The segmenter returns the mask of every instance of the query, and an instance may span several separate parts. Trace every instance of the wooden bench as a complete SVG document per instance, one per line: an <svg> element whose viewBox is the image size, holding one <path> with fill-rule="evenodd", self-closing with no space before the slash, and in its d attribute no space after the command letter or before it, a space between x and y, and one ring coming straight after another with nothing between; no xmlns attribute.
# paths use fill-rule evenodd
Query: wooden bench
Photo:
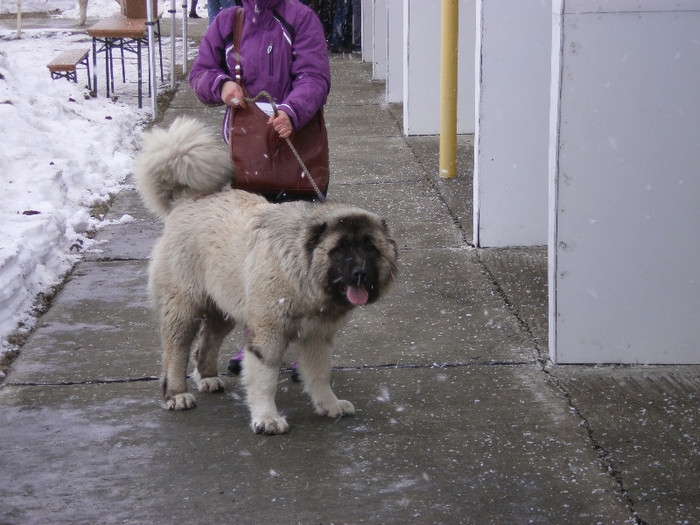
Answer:
<svg viewBox="0 0 700 525"><path fill-rule="evenodd" d="M88 88L92 90L89 61L88 57L89 53L89 49L69 49L62 52L50 62L46 65L51 74L52 79L65 78L77 83L77 74L76 70L77 66L84 66L87 70L88 84Z"/></svg>

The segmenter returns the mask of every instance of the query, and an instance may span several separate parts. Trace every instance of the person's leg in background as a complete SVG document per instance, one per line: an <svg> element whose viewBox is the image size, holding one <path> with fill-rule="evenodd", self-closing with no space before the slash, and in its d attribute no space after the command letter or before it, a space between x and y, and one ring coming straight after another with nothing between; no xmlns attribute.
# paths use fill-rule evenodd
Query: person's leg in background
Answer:
<svg viewBox="0 0 700 525"><path fill-rule="evenodd" d="M208 17L209 25L211 25L215 17L221 9L220 0L208 0Z"/></svg>
<svg viewBox="0 0 700 525"><path fill-rule="evenodd" d="M330 41L333 25L333 16L335 8L335 0L310 0L309 6L315 11L321 22L324 29L324 33L328 43Z"/></svg>
<svg viewBox="0 0 700 525"><path fill-rule="evenodd" d="M336 0L335 12L333 18L333 25L330 40L330 50L335 53L344 51L345 29L347 21L347 17L350 7L350 0Z"/></svg>
<svg viewBox="0 0 700 525"><path fill-rule="evenodd" d="M352 0L352 17L353 21L352 34L352 39L353 51L360 51L361 49L361 0Z"/></svg>
<svg viewBox="0 0 700 525"><path fill-rule="evenodd" d="M211 24L218 13L222 10L236 5L240 6L240 2L233 0L208 0L208 12L209 26Z"/></svg>
<svg viewBox="0 0 700 525"><path fill-rule="evenodd" d="M189 18L197 19L202 17L197 14L196 9L198 1L199 0L191 0L191 5L189 13Z"/></svg>

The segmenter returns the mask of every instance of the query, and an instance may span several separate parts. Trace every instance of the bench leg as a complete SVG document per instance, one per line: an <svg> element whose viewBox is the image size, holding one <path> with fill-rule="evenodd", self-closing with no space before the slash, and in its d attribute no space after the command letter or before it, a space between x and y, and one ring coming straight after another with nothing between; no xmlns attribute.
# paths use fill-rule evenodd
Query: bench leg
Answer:
<svg viewBox="0 0 700 525"><path fill-rule="evenodd" d="M122 75L122 79L123 83L126 83L125 70L125 63L124 46L124 42L123 38L120 42L120 53L121 57Z"/></svg>
<svg viewBox="0 0 700 525"><path fill-rule="evenodd" d="M148 53L147 55L148 69L148 76L147 80L148 90L148 96L150 99L152 90L151 87L152 82L151 81L151 75L152 73L150 67L151 66L150 51L150 47L149 49L147 45L147 49ZM154 72L153 72L154 75L156 73Z"/></svg>
<svg viewBox="0 0 700 525"><path fill-rule="evenodd" d="M142 109L142 62L141 43L142 39L137 39L137 58L138 80L138 107Z"/></svg>
<svg viewBox="0 0 700 525"><path fill-rule="evenodd" d="M89 59L87 56L85 60L85 64L87 71L87 78L88 88L91 93L92 91L92 85L91 81L90 68Z"/></svg>
<svg viewBox="0 0 700 525"><path fill-rule="evenodd" d="M111 44L110 39L106 38L105 41L105 65L106 87L106 95L108 99L110 96L110 73L111 51Z"/></svg>
<svg viewBox="0 0 700 525"><path fill-rule="evenodd" d="M164 82L164 71L163 64L162 47L161 36L160 23L160 19L157 20L158 34L158 40L160 64L161 82ZM174 35L170 38L174 39Z"/></svg>
<svg viewBox="0 0 700 525"><path fill-rule="evenodd" d="M93 80L92 85L94 88L94 96L97 96L97 76L96 72L97 70L96 64L97 56L96 44L96 40L94 37L92 40L93 57L92 55L93 65Z"/></svg>

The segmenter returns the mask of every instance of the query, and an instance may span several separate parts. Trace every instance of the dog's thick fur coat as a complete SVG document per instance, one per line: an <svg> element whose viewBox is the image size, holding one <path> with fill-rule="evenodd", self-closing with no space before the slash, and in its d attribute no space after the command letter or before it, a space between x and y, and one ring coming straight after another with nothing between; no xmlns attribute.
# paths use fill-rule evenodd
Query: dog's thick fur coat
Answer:
<svg viewBox="0 0 700 525"><path fill-rule="evenodd" d="M218 351L223 340L237 322L247 326L243 372L252 429L257 433L276 434L289 431L287 420L278 413L275 400L279 370L285 350L292 344L298 345L298 366L317 413L334 418L356 412L351 402L338 399L330 388L331 350L334 334L355 306L376 301L390 285L396 273L397 247L384 221L374 213L346 204L296 202L273 205L260 196L241 191L221 188L233 177L228 155L201 123L190 119L177 119L167 131L156 129L145 136L143 150L136 161L135 176L139 192L147 206L166 221L163 234L153 251L149 279L150 295L159 315L163 355L162 387L165 405L170 409L189 409L195 405L195 398L187 392L186 371L193 343L196 366L194 377L200 392L220 391L224 385L217 372Z"/></svg>

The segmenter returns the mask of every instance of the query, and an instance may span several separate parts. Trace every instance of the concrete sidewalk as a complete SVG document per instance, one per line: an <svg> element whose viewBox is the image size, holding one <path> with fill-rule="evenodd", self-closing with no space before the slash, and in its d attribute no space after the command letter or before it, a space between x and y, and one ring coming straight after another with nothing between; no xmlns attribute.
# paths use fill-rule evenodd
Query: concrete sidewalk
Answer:
<svg viewBox="0 0 700 525"><path fill-rule="evenodd" d="M100 246L80 262L26 344L0 390L0 523L696 523L700 521L700 369L696 367L552 367L547 361L545 249L476 250L467 243L471 238L471 142L460 138L460 173L455 181L437 179L437 138L403 138L399 108L382 105L383 84L370 81L370 68L351 55L332 57L333 89L326 111L332 162L331 198L357 204L385 216L400 246L400 277L390 294L376 305L359 309L335 341L334 389L357 406L356 416L335 421L315 416L308 399L286 370L281 375L277 404L293 425L291 434L269 438L251 433L239 379L225 375L225 394L197 394L197 409L173 413L160 408L158 333L146 293L148 256L162 225L146 212L134 190L121 192L108 214L115 220L129 213L135 220L99 231ZM163 126L184 113L201 118L218 131L223 112L200 104L184 82L163 117ZM220 361L221 373L240 343L240 332L234 332Z"/></svg>

